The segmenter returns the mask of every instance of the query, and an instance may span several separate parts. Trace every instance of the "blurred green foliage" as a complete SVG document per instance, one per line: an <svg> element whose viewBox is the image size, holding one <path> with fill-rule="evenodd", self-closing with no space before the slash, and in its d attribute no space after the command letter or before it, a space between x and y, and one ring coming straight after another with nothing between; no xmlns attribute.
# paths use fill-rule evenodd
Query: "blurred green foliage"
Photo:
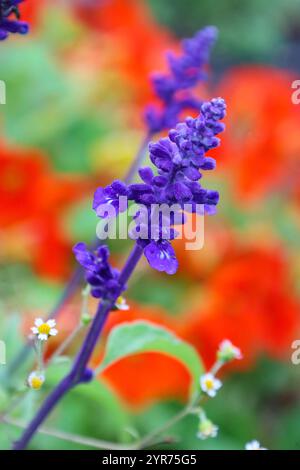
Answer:
<svg viewBox="0 0 300 470"><path fill-rule="evenodd" d="M216 47L216 54L218 61L222 64L229 64L233 62L265 61L269 62L275 59L279 50L285 42L293 39L300 31L300 17L299 0L275 0L271 1L261 0L223 0L216 2L209 0L148 0L159 21L173 29L178 36L183 37L191 35L197 30L208 24L216 25L220 31L220 39Z"/></svg>

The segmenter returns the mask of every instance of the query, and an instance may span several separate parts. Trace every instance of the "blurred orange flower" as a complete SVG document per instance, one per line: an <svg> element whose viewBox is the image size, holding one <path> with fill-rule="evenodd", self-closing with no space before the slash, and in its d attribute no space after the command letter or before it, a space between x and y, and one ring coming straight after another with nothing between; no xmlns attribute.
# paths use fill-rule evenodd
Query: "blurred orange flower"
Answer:
<svg viewBox="0 0 300 470"><path fill-rule="evenodd" d="M178 274L196 281L200 279L206 279L216 268L227 254L232 252L233 247L236 241L234 233L229 224L227 224L219 217L213 217L205 218L204 225L205 234L204 235L204 245L202 249L190 250L186 249L186 244L191 242L184 237L173 240L173 244L179 264ZM200 216L185 214L195 230L196 226L195 218Z"/></svg>
<svg viewBox="0 0 300 470"><path fill-rule="evenodd" d="M45 5L46 0L27 0L20 4L20 10L21 16L23 21L27 21L29 23L31 30L37 23L40 15Z"/></svg>
<svg viewBox="0 0 300 470"><path fill-rule="evenodd" d="M267 353L276 358L285 359L290 353L290 345L299 332L299 302L296 298L289 280L289 272L287 263L280 251L272 250L263 250L258 248L247 251L242 251L224 261L211 277L207 285L207 293L209 301L205 307L201 306L185 318L182 325L181 333L184 338L196 346L208 367L213 364L218 344L225 338L230 340L241 349L244 356L244 360L233 365L239 367L240 362L244 366L249 366L259 354Z"/></svg>
<svg viewBox="0 0 300 470"><path fill-rule="evenodd" d="M145 1L137 0L106 0L89 4L79 3L74 7L80 19L85 23L103 35L104 41L103 45L110 50L109 59L109 69L118 71L119 75L118 80L123 86L132 88L135 98L141 105L151 98L151 89L148 78L150 73L156 69L161 69L164 65L165 60L164 53L167 48L174 47L173 41L169 33L155 21ZM106 52L102 50L101 55Z"/></svg>
<svg viewBox="0 0 300 470"><path fill-rule="evenodd" d="M1 142L0 147L0 220L1 256L8 256L12 258L25 260L31 262L40 274L52 277L60 277L65 275L69 268L67 261L71 254L70 244L62 228L62 220L63 210L70 204L82 196L88 187L87 183L80 177L61 175L54 173L44 156L39 151L32 149L26 150L8 146Z"/></svg>
<svg viewBox="0 0 300 470"><path fill-rule="evenodd" d="M292 92L291 85L294 79L289 72L265 66L244 66L231 69L224 77L218 87L217 93L226 99L228 110L228 116L226 120L226 131L222 139L222 146L217 151L217 159L220 165L224 162L229 178L242 198L258 198L275 189L288 190L295 177L295 169L299 167L300 139L299 129L300 123L300 107L292 104L291 98ZM299 172L295 185L299 182Z"/></svg>

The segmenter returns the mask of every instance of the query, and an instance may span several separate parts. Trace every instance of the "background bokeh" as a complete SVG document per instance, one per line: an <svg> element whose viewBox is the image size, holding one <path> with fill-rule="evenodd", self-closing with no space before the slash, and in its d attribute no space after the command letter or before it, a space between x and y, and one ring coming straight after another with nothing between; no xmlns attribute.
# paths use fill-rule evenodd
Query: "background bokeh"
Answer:
<svg viewBox="0 0 300 470"><path fill-rule="evenodd" d="M300 12L298 0L261 0L212 2L208 0L98 0L42 1L26 0L22 12L31 24L31 35L11 38L0 46L1 78L7 84L7 103L0 108L0 338L8 344L8 362L25 341L29 326L36 316L46 316L55 303L75 265L71 249L78 240L89 242L94 239L97 220L91 208L92 195L96 187L124 175L144 136L143 108L153 97L148 78L151 71L164 69L165 49L179 50L179 40L208 24L217 25L220 33L211 61L207 86L199 91L203 97L223 96L228 104L227 130L222 136L222 146L214 152L218 163L217 170L207 178L210 186L220 190L221 200L217 215L205 220L205 246L200 252L186 251L182 241L174 242L181 266L176 276L159 275L142 262L131 283L128 293L129 312L112 312L105 334L116 324L133 319L145 319L167 327L196 347L207 367L212 365L219 342L226 337L242 350L244 358L223 372L224 386L216 398L207 404L208 415L220 428L219 438L203 442L196 438L197 418L191 417L180 423L174 432L178 439L169 448L196 449L242 449L246 441L256 438L271 449L300 449L299 366L291 364L292 342L299 338L300 274L300 107L291 103L292 81L300 77ZM96 385L72 392L57 409L49 421L51 425L64 430L108 440L126 440L134 428L143 435L164 421L180 408L187 395L190 377L184 367L166 356L150 353L123 360L107 370ZM60 334L51 343L48 356L75 326L80 312L80 295L79 291L64 308L58 319ZM37 436L31 448L81 448L76 445L45 436ZM114 264L122 265L131 243L116 241L111 246ZM41 399L41 395L32 394L17 415L27 421ZM13 428L1 433L0 448L7 448L20 431ZM0 410L7 400L6 384L2 382L0 390ZM56 381L60 372L53 369L48 380L49 387ZM96 365L103 353L104 338L94 359ZM15 387L27 377L20 372L15 379Z"/></svg>

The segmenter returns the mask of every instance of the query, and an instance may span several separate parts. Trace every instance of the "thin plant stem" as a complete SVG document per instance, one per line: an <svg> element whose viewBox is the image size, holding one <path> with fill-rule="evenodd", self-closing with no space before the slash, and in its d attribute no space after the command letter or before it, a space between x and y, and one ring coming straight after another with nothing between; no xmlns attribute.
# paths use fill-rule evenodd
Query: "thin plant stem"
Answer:
<svg viewBox="0 0 300 470"><path fill-rule="evenodd" d="M55 351L49 360L46 365L46 368L55 361L58 357L62 355L65 351L73 342L77 337L83 330L84 329L84 325L80 322L71 333L59 346Z"/></svg>
<svg viewBox="0 0 300 470"><path fill-rule="evenodd" d="M164 434L170 429L178 422L185 418L189 414L190 414L192 410L194 405L193 403L189 403L178 413L160 427L156 429L143 438L139 441L136 447L137 450L143 449L149 447L155 443L157 443L157 436Z"/></svg>
<svg viewBox="0 0 300 470"><path fill-rule="evenodd" d="M37 340L36 343L37 364L37 367L39 372L43 372L44 368L44 345L42 341Z"/></svg>
<svg viewBox="0 0 300 470"><path fill-rule="evenodd" d="M212 375L216 375L223 366L224 364L224 362L220 360L217 360L213 366L212 367L210 371L210 372Z"/></svg>
<svg viewBox="0 0 300 470"><path fill-rule="evenodd" d="M42 427L38 429L38 433L53 437L62 440L98 449L123 450L129 450L135 448L134 445L132 447L130 444L126 445L119 444L111 442L75 434L71 433L64 432L59 430L53 429L46 427ZM17 419L4 417L2 420L4 423L24 429L26 429L26 423Z"/></svg>
<svg viewBox="0 0 300 470"><path fill-rule="evenodd" d="M72 343L77 337L85 327L85 325L81 322L83 315L87 312L88 297L90 293L90 287L87 283L87 285L82 291L82 298L81 315L80 322L65 340L60 344L51 357L47 364L47 367L54 362L57 357L61 356L64 352Z"/></svg>
<svg viewBox="0 0 300 470"><path fill-rule="evenodd" d="M88 301L91 290L91 288L89 284L87 284L85 288L82 291L82 297L81 316L81 320L84 315L88 314Z"/></svg>
<svg viewBox="0 0 300 470"><path fill-rule="evenodd" d="M140 446L142 441L138 440L130 444L120 444L112 442L84 436L72 433L62 431L46 427L39 427L38 433L53 437L62 440L98 449L115 450L137 450L142 448ZM24 429L26 428L26 423L21 420L9 417L5 417L0 420L1 421L9 425ZM174 442L169 439L160 439L154 440L153 438L152 446L160 444Z"/></svg>

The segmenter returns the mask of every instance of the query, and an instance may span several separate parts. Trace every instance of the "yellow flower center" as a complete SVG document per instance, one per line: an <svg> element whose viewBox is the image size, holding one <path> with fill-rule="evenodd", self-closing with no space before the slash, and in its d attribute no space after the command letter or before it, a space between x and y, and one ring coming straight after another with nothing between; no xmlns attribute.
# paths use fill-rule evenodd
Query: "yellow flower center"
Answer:
<svg viewBox="0 0 300 470"><path fill-rule="evenodd" d="M205 383L208 390L212 390L214 387L214 383L212 379L206 379Z"/></svg>
<svg viewBox="0 0 300 470"><path fill-rule="evenodd" d="M31 378L30 385L32 389L39 390L43 384L43 380L40 378L36 376Z"/></svg>
<svg viewBox="0 0 300 470"><path fill-rule="evenodd" d="M38 327L38 330L40 334L44 334L49 335L51 328L47 323L44 323Z"/></svg>
<svg viewBox="0 0 300 470"><path fill-rule="evenodd" d="M124 303L125 301L124 297L120 296L117 298L116 304L119 305Z"/></svg>

